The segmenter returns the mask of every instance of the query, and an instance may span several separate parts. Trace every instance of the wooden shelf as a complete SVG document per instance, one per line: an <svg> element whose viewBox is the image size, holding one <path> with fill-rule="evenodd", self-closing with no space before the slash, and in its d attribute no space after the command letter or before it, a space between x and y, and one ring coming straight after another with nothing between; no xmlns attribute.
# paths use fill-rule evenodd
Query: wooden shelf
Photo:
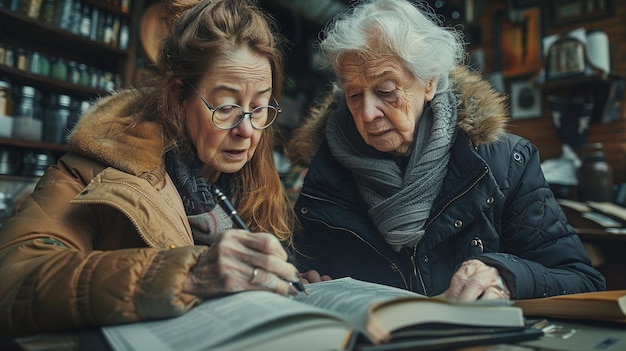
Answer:
<svg viewBox="0 0 626 351"><path fill-rule="evenodd" d="M26 17L6 9L0 8L0 22L2 26L2 41L14 46L30 50L36 50L53 56L62 57L69 60L79 61L83 63L114 71L118 69L118 62L127 60L127 52L119 49L61 29L43 22Z"/></svg>
<svg viewBox="0 0 626 351"><path fill-rule="evenodd" d="M58 93L79 97L83 100L108 93L106 91L84 86L72 84L68 82L58 80L20 70L6 66L0 65L0 76L5 76L10 80L13 85L29 85L35 88L48 91L52 90Z"/></svg>

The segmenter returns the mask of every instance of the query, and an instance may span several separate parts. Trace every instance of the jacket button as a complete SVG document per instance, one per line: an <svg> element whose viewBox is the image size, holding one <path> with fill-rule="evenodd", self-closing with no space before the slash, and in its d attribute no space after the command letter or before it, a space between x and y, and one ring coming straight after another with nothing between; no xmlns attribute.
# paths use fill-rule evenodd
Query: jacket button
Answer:
<svg viewBox="0 0 626 351"><path fill-rule="evenodd" d="M174 244L170 244L169 247L171 249L175 249L177 246Z"/></svg>
<svg viewBox="0 0 626 351"><path fill-rule="evenodd" d="M427 263L429 262L429 258L428 255L424 255L423 258L423 262Z"/></svg>
<svg viewBox="0 0 626 351"><path fill-rule="evenodd" d="M390 268L391 268L392 271L396 272L400 271L399 270L398 266L394 263L392 263Z"/></svg>
<svg viewBox="0 0 626 351"><path fill-rule="evenodd" d="M478 237L476 237L470 241L470 253L473 255L478 255L483 253L484 251L484 246L482 240Z"/></svg>
<svg viewBox="0 0 626 351"><path fill-rule="evenodd" d="M90 191L88 190L83 190L85 191L81 192L81 195L85 195L89 194Z"/></svg>
<svg viewBox="0 0 626 351"><path fill-rule="evenodd" d="M300 212L303 214L304 214L308 213L308 209L306 207L302 207L304 208L301 208Z"/></svg>
<svg viewBox="0 0 626 351"><path fill-rule="evenodd" d="M147 175L146 179L149 181L153 181L154 177L151 175Z"/></svg>
<svg viewBox="0 0 626 351"><path fill-rule="evenodd" d="M514 160L518 162L521 162L522 157L520 153L515 152L513 156Z"/></svg>
<svg viewBox="0 0 626 351"><path fill-rule="evenodd" d="M454 227L456 228L460 228L464 225L463 224L462 220L458 219L454 222Z"/></svg>
<svg viewBox="0 0 626 351"><path fill-rule="evenodd" d="M490 205L494 202L494 198L493 197L489 197L486 201L488 205Z"/></svg>

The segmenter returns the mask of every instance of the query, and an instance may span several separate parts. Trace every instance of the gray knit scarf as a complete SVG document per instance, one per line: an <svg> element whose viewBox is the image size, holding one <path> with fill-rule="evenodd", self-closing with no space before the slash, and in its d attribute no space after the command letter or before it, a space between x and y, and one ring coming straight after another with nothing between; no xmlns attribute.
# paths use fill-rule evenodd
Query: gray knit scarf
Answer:
<svg viewBox="0 0 626 351"><path fill-rule="evenodd" d="M173 150L166 153L165 158L165 163L166 169L179 193L191 228L195 245L211 245L218 239L222 232L233 227L232 222L228 215L220 206L216 206L216 202L213 196L211 189L214 185L206 182L200 172L199 162L190 162ZM231 177L224 175L218 180L220 189L226 194L232 194L232 188Z"/></svg>
<svg viewBox="0 0 626 351"><path fill-rule="evenodd" d="M403 168L401 158L380 152L366 144L358 132L352 118L345 105L330 116L326 129L326 137L333 156L342 164L351 170L357 187L369 209L368 213L379 231L394 250L398 251L404 247L412 247L418 244L425 232L424 227L433 203L441 188L450 156L450 148L455 136L457 116L457 99L452 91L436 94L433 100L426 106L418 125L414 142Z"/></svg>

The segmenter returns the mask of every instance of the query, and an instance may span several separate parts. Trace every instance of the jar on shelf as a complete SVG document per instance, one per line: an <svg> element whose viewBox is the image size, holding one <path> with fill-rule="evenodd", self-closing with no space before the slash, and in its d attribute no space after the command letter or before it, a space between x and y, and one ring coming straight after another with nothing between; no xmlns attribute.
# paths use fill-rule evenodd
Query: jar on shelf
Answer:
<svg viewBox="0 0 626 351"><path fill-rule="evenodd" d="M0 43L0 65L4 65L5 64L6 52L5 44L1 42Z"/></svg>
<svg viewBox="0 0 626 351"><path fill-rule="evenodd" d="M11 92L11 86L7 80L0 79L0 137L6 138L10 138L12 133L13 123L12 112L13 106Z"/></svg>
<svg viewBox="0 0 626 351"><path fill-rule="evenodd" d="M38 51L33 51L29 53L28 58L28 65L27 70L31 73L36 74L40 74L41 66L41 55Z"/></svg>
<svg viewBox="0 0 626 351"><path fill-rule="evenodd" d="M47 142L62 144L65 142L66 129L71 113L71 106L72 100L70 96L62 94L51 94L48 100L48 105L47 112L45 117L44 126L43 140Z"/></svg>
<svg viewBox="0 0 626 351"><path fill-rule="evenodd" d="M42 130L43 112L40 100L40 94L33 86L22 86L19 92L18 99L16 99L12 132L12 137L18 139L23 139L36 141L40 141L42 137Z"/></svg>
<svg viewBox="0 0 626 351"><path fill-rule="evenodd" d="M91 27L92 14L91 13L91 8L89 4L83 4L82 8L82 12L80 26L79 34L83 36L88 38L90 37Z"/></svg>
<svg viewBox="0 0 626 351"><path fill-rule="evenodd" d="M613 202L613 187L614 185L612 167L606 162L602 143L595 143L593 144L587 144L583 146L583 151L582 163L578 173L579 181L579 194L582 201Z"/></svg>
<svg viewBox="0 0 626 351"><path fill-rule="evenodd" d="M38 19L39 17L41 7L42 3L42 0L22 0L20 4L20 13L25 16L34 19Z"/></svg>
<svg viewBox="0 0 626 351"><path fill-rule="evenodd" d="M14 67L15 65L15 53L14 48L10 45L5 45L5 50L4 65L5 65L9 67Z"/></svg>
<svg viewBox="0 0 626 351"><path fill-rule="evenodd" d="M78 65L79 75L80 73L79 80L79 84L82 86L89 86L90 80L90 76L87 65L82 63Z"/></svg>
<svg viewBox="0 0 626 351"><path fill-rule="evenodd" d="M26 71L28 67L28 55L25 49L21 48L17 48L16 51L16 63L15 67L19 70L24 71Z"/></svg>
<svg viewBox="0 0 626 351"><path fill-rule="evenodd" d="M73 84L79 85L80 81L80 73L77 62L73 61L69 61L67 64L67 81Z"/></svg>
<svg viewBox="0 0 626 351"><path fill-rule="evenodd" d="M45 77L49 77L51 72L51 65L49 57L46 55L41 55L40 60L39 70L39 74Z"/></svg>
<svg viewBox="0 0 626 351"><path fill-rule="evenodd" d="M0 115L11 116L13 112L13 106L11 90L11 84L7 81L3 79L0 79Z"/></svg>
<svg viewBox="0 0 626 351"><path fill-rule="evenodd" d="M51 70L50 74L51 78L61 81L66 81L68 76L67 70L68 72L67 66L64 59L62 58L51 58Z"/></svg>

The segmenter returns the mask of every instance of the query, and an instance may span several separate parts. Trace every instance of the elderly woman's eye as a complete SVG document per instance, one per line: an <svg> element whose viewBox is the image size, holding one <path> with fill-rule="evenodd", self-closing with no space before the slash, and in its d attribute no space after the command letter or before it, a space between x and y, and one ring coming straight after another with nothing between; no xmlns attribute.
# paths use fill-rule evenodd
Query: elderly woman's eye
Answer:
<svg viewBox="0 0 626 351"><path fill-rule="evenodd" d="M356 93L352 94L349 94L348 97L350 100L354 100L358 99L361 95L360 93Z"/></svg>

